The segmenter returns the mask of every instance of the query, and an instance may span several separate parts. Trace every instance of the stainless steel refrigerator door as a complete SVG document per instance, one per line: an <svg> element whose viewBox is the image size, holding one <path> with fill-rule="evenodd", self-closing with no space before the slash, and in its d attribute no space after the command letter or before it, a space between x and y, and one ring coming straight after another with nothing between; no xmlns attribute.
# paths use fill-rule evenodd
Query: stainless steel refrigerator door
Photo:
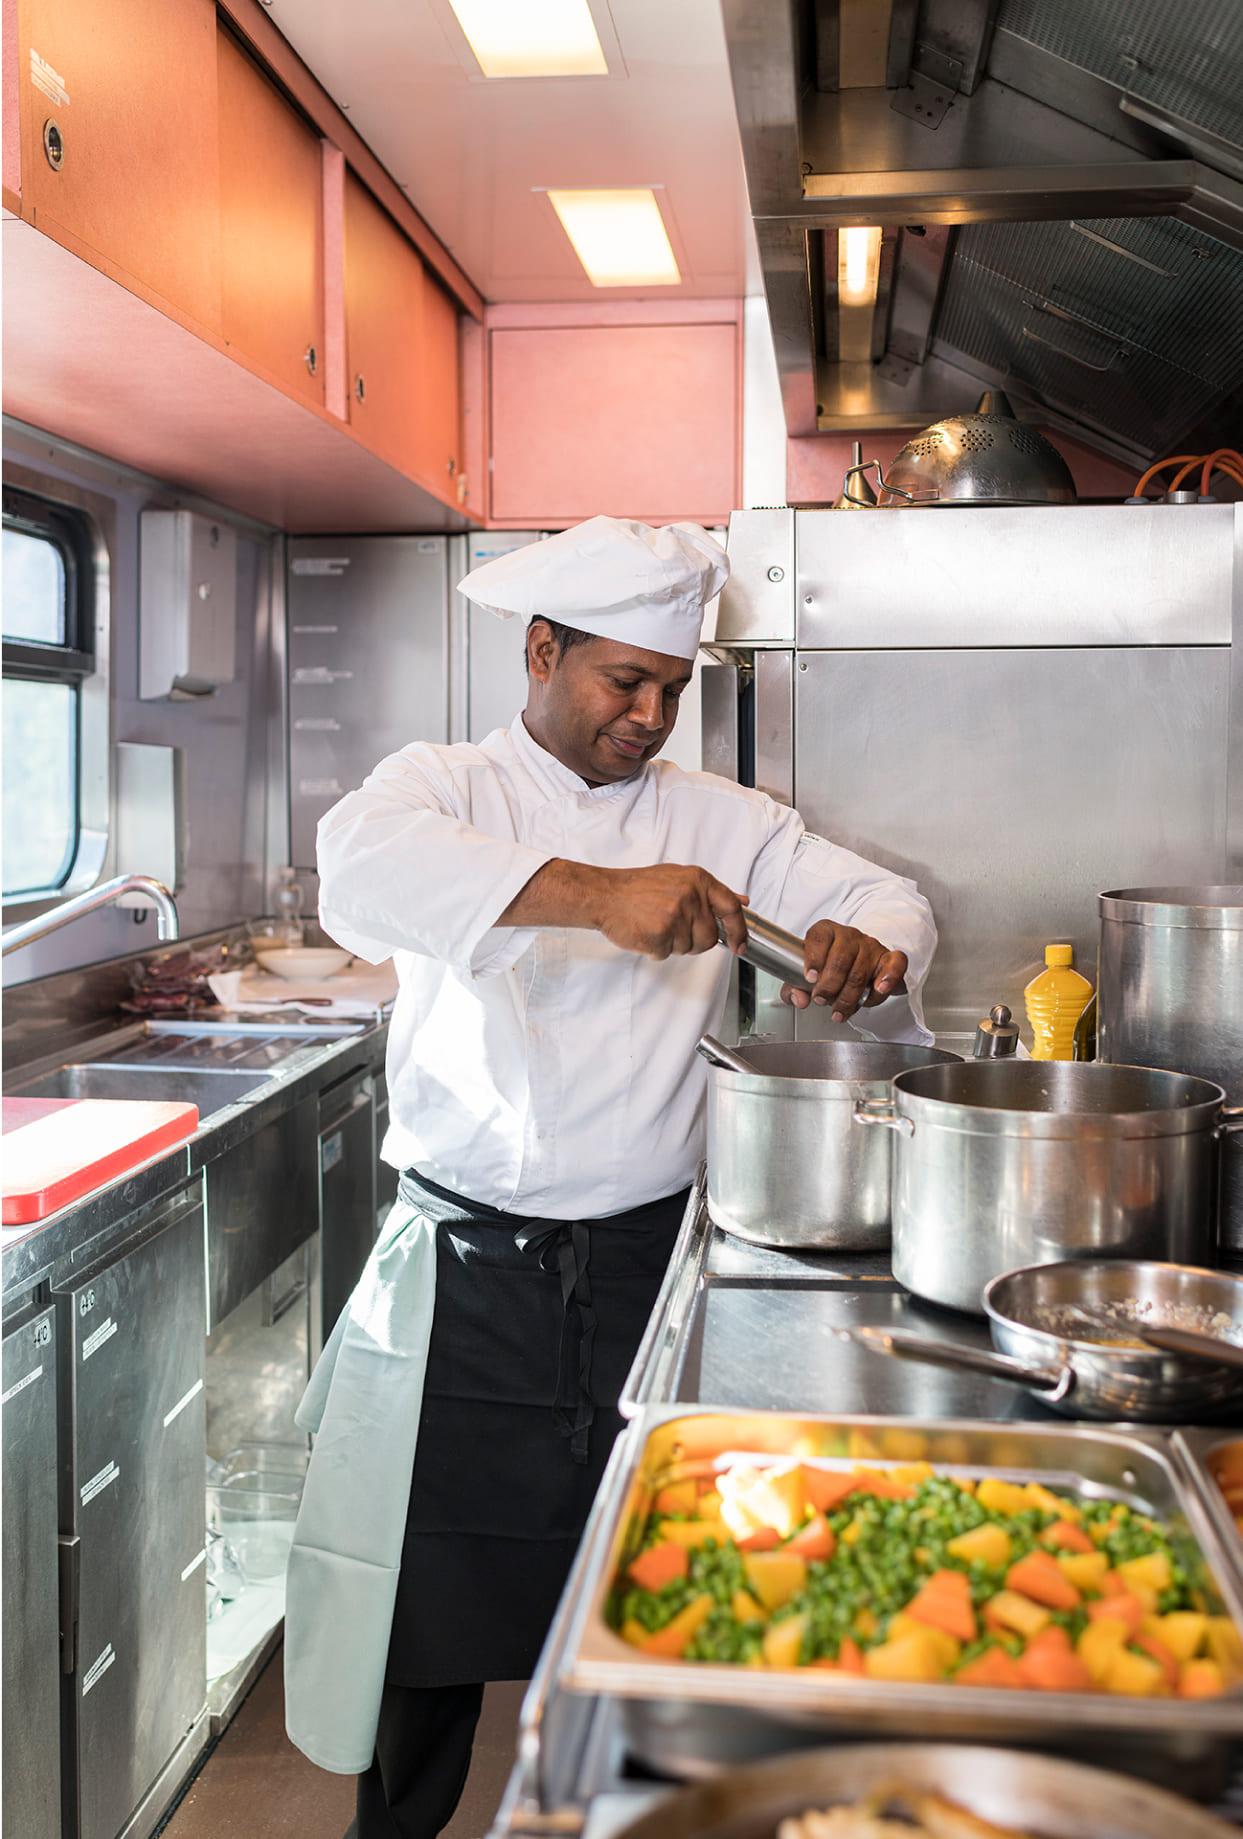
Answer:
<svg viewBox="0 0 1243 1839"><path fill-rule="evenodd" d="M313 870L317 820L346 792L358 786L380 759L415 740L445 742L449 734L448 639L448 542L444 537L382 536L292 539L288 545L288 636L291 846L293 865Z"/></svg>
<svg viewBox="0 0 1243 1839"><path fill-rule="evenodd" d="M197 1182L165 1206L148 1237L126 1256L79 1281L61 1297L72 1377L72 1446L63 1521L80 1537L76 1670L66 1683L76 1790L78 1839L114 1839L199 1717L206 1695L204 1322L206 1305L203 1215Z"/></svg>
<svg viewBox="0 0 1243 1839"><path fill-rule="evenodd" d="M455 617L460 624L464 694L459 737L477 743L498 727L509 727L526 700L525 659L526 623L518 617L503 619L456 595ZM464 539L466 573L492 559L542 540L541 533L528 531L477 533Z"/></svg>
<svg viewBox="0 0 1243 1839"><path fill-rule="evenodd" d="M1098 937L1097 894L1106 887L1223 880L1230 652L1226 647L801 652L795 672L795 804L810 829L916 879L933 906L941 940L925 996L930 1011L968 1023L994 1001L1005 1001L1021 1016L1023 985L1041 966L1046 942L1071 941L1080 967L1094 978Z"/></svg>
<svg viewBox="0 0 1243 1839"><path fill-rule="evenodd" d="M2 1688L3 1751L0 1799L2 1830L25 1839L61 1839L60 1659L59 1636L57 1462L57 1357L54 1310L46 1309L6 1333L3 1343L3 1502L0 1589L3 1600Z"/></svg>

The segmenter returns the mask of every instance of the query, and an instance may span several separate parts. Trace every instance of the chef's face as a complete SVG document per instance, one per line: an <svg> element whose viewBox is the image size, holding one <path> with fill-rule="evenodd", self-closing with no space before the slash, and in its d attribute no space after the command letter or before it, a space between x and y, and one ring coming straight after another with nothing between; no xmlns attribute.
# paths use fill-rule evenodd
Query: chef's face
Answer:
<svg viewBox="0 0 1243 1839"><path fill-rule="evenodd" d="M548 625L536 618L528 629L529 700L525 719L535 738L573 771L593 785L625 780L659 752L675 726L679 700L691 678L691 662L594 636L563 651Z"/></svg>

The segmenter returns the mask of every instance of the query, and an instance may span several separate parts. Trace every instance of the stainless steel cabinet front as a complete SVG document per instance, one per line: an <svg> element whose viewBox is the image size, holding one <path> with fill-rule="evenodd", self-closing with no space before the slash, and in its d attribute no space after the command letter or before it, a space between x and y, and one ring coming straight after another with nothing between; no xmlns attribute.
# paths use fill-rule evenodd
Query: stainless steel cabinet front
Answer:
<svg viewBox="0 0 1243 1839"><path fill-rule="evenodd" d="M0 1587L3 1600L2 1688L3 1753L0 1798L2 1830L24 1839L61 1839L60 1688L58 1567L56 1334L54 1312L47 1308L7 1332L3 1342L3 1503Z"/></svg>
<svg viewBox="0 0 1243 1839"><path fill-rule="evenodd" d="M1094 972L1098 938L1097 895L1107 887L1223 879L1230 648L1213 646L801 652L795 667L795 804L810 829L916 879L935 910L941 940L925 994L929 1008L973 1024L982 1003L1004 1000L1021 1015L1023 985L1040 966L1047 941L1071 940L1084 971Z"/></svg>
<svg viewBox="0 0 1243 1839"><path fill-rule="evenodd" d="M316 1186L316 1155L317 1101L313 1094L229 1148L206 1169L208 1269L210 1328L214 1331L225 1318L317 1230L319 1221Z"/></svg>
<svg viewBox="0 0 1243 1839"><path fill-rule="evenodd" d="M77 1640L72 1675L68 1684L77 1839L114 1839L191 1729L205 1703L205 1475L203 1214L197 1182L165 1207L137 1248L66 1290L59 1299L71 1382L70 1459L63 1476L62 1524L77 1534Z"/></svg>
<svg viewBox="0 0 1243 1839"><path fill-rule="evenodd" d="M322 1331L326 1341L362 1270L376 1237L376 1155L374 1086L371 1074L366 1073L349 1078L321 1095L319 1109L319 1150L322 1298Z"/></svg>

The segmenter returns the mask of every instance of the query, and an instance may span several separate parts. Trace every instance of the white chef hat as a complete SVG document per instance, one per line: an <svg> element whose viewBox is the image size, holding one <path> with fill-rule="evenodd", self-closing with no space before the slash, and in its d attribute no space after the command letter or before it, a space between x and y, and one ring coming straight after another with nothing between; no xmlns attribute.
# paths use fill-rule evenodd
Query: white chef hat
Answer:
<svg viewBox="0 0 1243 1839"><path fill-rule="evenodd" d="M674 657L695 658L706 603L719 593L729 575L729 560L723 547L698 524L684 523L655 528L636 521L595 516L568 530L494 558L472 571L459 584L459 591L481 607L502 617L547 618L576 629Z"/></svg>

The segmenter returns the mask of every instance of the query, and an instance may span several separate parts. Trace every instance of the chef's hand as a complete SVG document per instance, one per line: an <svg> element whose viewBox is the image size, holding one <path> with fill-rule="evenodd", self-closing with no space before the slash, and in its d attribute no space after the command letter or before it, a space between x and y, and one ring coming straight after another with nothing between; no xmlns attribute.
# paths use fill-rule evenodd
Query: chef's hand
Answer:
<svg viewBox="0 0 1243 1839"><path fill-rule="evenodd" d="M782 985L781 1000L797 1008L832 1005L833 1022L845 1021L860 1007L872 1007L904 989L908 960L905 953L889 950L876 939L852 927L825 920L814 923L805 937L806 987L790 984Z"/></svg>
<svg viewBox="0 0 1243 1839"><path fill-rule="evenodd" d="M663 961L671 955L706 952L718 943L718 920L730 947L739 950L746 942L746 927L741 913L746 901L700 867L664 864L639 869L608 871L608 897L598 918L598 929L618 947Z"/></svg>

